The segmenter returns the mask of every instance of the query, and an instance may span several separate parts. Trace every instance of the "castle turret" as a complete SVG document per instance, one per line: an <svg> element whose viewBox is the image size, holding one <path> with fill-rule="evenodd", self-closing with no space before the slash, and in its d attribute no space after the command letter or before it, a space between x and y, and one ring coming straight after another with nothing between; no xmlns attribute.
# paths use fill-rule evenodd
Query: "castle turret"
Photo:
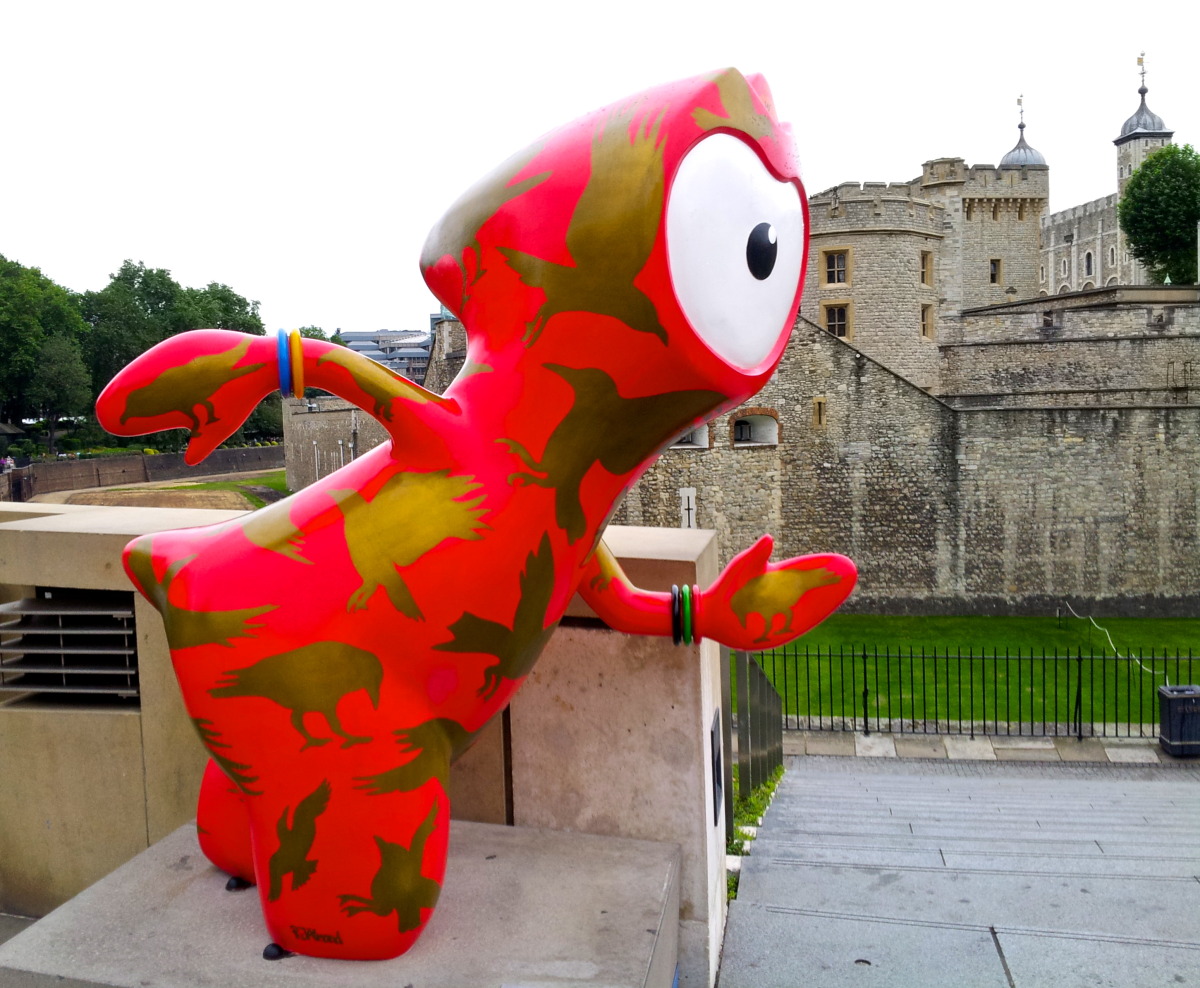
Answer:
<svg viewBox="0 0 1200 988"><path fill-rule="evenodd" d="M1140 104L1136 112L1125 121L1121 128L1120 135L1113 143L1117 146L1118 170L1118 194L1123 195L1126 183L1133 172L1151 152L1170 143L1173 135L1162 119L1148 108L1146 101L1145 70L1142 56L1138 58L1142 83L1139 88Z"/></svg>

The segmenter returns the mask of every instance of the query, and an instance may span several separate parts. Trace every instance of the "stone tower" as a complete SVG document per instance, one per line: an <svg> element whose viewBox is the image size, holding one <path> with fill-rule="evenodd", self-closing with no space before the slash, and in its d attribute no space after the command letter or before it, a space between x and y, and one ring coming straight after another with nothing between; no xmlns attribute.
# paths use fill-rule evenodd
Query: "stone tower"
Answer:
<svg viewBox="0 0 1200 988"><path fill-rule="evenodd" d="M1143 57L1138 58L1142 80L1139 90L1140 105L1135 113L1124 122L1118 138L1113 141L1117 148L1118 180L1118 194L1123 195L1125 186L1133 172L1151 152L1170 143L1174 132L1168 130L1162 118L1150 111L1146 103L1145 71Z"/></svg>
<svg viewBox="0 0 1200 988"><path fill-rule="evenodd" d="M961 293L957 299L947 294L947 313L1029 297L1037 294L1041 220L1047 211L1049 198L1049 169L1044 157L1025 141L1023 111L1016 145L1002 157L999 166L977 165L964 169L957 208L948 203L948 215L960 241ZM923 185L931 180L930 164L926 164Z"/></svg>

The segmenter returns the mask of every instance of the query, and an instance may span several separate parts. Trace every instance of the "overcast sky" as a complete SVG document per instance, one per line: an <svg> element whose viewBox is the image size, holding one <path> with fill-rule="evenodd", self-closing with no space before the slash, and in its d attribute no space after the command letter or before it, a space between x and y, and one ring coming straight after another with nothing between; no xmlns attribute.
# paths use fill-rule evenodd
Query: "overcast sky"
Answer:
<svg viewBox="0 0 1200 988"><path fill-rule="evenodd" d="M557 125L646 87L730 65L767 76L779 111L796 129L804 183L811 194L843 181L905 181L919 175L922 162L940 155L993 164L1017 142L1017 96L1024 94L1026 137L1051 165L1051 210L1062 209L1116 191L1115 136L1138 105L1137 55L1145 49L1149 106L1174 130L1176 143L1200 143L1200 87L1195 38L1200 15L1192 0L1111 6L1045 3L1039 5L753 2L747 4L610 0L590 4L539 0L332 3L166 0L156 2L0 0L0 252L75 291L100 290L126 258L169 270L186 287L221 282L260 304L267 328L318 325L326 329L424 328L437 303L422 284L416 262L427 231L456 196L503 159Z"/></svg>

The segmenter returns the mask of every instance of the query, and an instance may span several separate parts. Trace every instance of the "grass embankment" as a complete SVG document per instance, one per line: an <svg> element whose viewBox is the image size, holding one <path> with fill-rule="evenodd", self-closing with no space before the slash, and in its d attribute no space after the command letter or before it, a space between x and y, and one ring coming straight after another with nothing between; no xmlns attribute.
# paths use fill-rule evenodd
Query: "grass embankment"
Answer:
<svg viewBox="0 0 1200 988"><path fill-rule="evenodd" d="M262 507L268 502L248 488L268 488L284 496L291 493L286 484L286 473L283 469L267 474L251 478L245 481L220 481L175 485L166 489L186 491L232 491L242 494L254 508Z"/></svg>
<svg viewBox="0 0 1200 988"><path fill-rule="evenodd" d="M785 713L812 717L861 719L866 689L866 713L872 720L951 721L1046 723L1152 723L1158 718L1157 687L1166 683L1192 682L1200 672L1200 661L1176 660L1174 656L1200 655L1200 620L1099 618L1096 623L1072 617L904 617L836 615L786 649L764 654L759 660L784 699Z"/></svg>
<svg viewBox="0 0 1200 988"><path fill-rule="evenodd" d="M756 827L764 814L784 773L783 765L778 766L767 780L744 795L739 793L739 778L738 765L732 767L734 799L734 836L727 841L726 854L741 855L746 854L746 845L753 840L753 835L742 828ZM736 898L740 873L730 871L727 875L727 898Z"/></svg>

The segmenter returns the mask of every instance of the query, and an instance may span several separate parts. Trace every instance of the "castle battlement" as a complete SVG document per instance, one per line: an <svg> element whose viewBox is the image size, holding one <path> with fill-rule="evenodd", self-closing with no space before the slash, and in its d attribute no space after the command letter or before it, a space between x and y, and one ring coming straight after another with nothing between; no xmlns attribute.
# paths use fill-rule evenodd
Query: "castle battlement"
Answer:
<svg viewBox="0 0 1200 988"><path fill-rule="evenodd" d="M808 197L811 204L837 199L860 199L877 195L881 193L910 197L913 191L913 183L903 182L845 182Z"/></svg>
<svg viewBox="0 0 1200 988"><path fill-rule="evenodd" d="M1117 205L1119 197L1114 193L1104 197L1051 214L1043 218L1042 227L1047 227L1074 220L1083 218L1114 209Z"/></svg>
<svg viewBox="0 0 1200 988"><path fill-rule="evenodd" d="M909 186L900 184L866 183L862 186L852 183L837 188L838 194L844 189L848 195L823 195L810 199L810 215L813 235L846 231L862 231L882 228L892 230L909 231L923 235L943 233L945 208L943 204L912 196Z"/></svg>

